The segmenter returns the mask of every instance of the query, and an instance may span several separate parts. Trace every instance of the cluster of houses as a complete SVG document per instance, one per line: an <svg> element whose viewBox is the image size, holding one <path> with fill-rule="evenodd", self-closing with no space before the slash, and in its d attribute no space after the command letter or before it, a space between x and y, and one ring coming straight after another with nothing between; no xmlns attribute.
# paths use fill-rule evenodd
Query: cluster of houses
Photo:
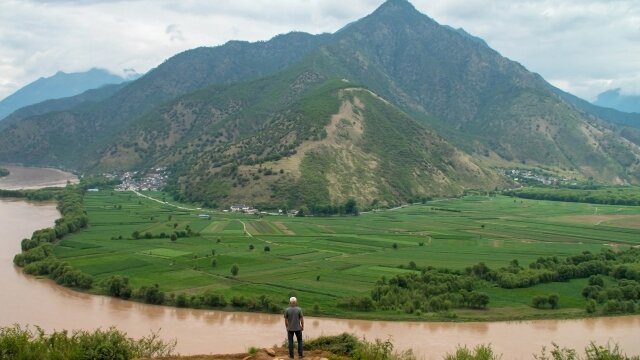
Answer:
<svg viewBox="0 0 640 360"><path fill-rule="evenodd" d="M229 210L223 210L225 213L230 211L236 213L252 214L257 215L284 215L288 213L282 209L278 209L278 212L272 212L260 211L252 206L244 204L231 205ZM289 212L288 216L289 215L295 215L296 211L294 212Z"/></svg>
<svg viewBox="0 0 640 360"><path fill-rule="evenodd" d="M545 185L576 185L575 179L570 179L565 177L553 176L543 174L535 172L531 170L513 169L508 169L503 172L513 180L517 182L529 182L533 181L538 182Z"/></svg>
<svg viewBox="0 0 640 360"><path fill-rule="evenodd" d="M127 172L119 176L121 183L115 189L118 191L126 191L130 190L141 191L160 191L165 187L168 179L168 173L166 168L155 168L152 172L141 177L137 171ZM116 176L112 174L108 174L111 176Z"/></svg>
<svg viewBox="0 0 640 360"><path fill-rule="evenodd" d="M238 212L250 214L257 214L259 213L258 209L257 209L250 205L240 204L235 204L237 205L232 205L230 208L231 212Z"/></svg>

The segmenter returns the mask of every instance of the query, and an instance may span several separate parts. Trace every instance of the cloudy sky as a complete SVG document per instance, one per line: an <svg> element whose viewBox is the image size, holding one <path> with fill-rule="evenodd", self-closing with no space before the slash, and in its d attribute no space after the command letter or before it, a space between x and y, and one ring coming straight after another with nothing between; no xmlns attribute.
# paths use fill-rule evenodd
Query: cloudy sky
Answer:
<svg viewBox="0 0 640 360"><path fill-rule="evenodd" d="M215 46L233 39L254 41L268 39L277 34L297 30L313 33L334 32L345 24L371 13L383 0L116 0L0 0L0 99L39 77L53 75L56 71L77 72L100 66L120 75L127 69L146 72L177 52L200 46ZM604 90L620 86L626 94L640 94L640 4L634 0L413 0L415 7L443 24L462 28L486 40L490 46L542 76L558 87L590 100Z"/></svg>

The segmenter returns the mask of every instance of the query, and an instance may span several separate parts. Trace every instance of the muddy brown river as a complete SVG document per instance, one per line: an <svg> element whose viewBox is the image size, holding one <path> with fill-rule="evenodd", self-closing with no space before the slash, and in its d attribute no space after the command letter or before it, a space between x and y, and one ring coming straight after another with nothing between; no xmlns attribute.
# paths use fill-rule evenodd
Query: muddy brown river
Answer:
<svg viewBox="0 0 640 360"><path fill-rule="evenodd" d="M37 229L52 225L58 215L54 204L37 204L14 200L0 200L0 316L0 327L15 324L42 326L45 330L62 329L92 329L114 326L134 337L140 337L159 330L162 338L178 340L177 351L183 354L199 354L241 352L252 346L266 346L283 343L285 335L281 317L276 315L181 309L148 305L74 292L50 282L25 275L12 264L12 258L20 249L20 240ZM473 323L423 323L349 320L307 317L305 336L314 337L323 334L335 334L346 331L371 339L392 339L398 349L412 349L423 359L441 359L444 354L453 350L458 343L472 346L482 343L491 343L497 352L504 354L503 359L532 359L531 354L540 352L541 347L555 342L562 346L582 348L592 341L600 343L616 342L629 354L640 354L640 316L619 317L576 320L557 320Z"/></svg>

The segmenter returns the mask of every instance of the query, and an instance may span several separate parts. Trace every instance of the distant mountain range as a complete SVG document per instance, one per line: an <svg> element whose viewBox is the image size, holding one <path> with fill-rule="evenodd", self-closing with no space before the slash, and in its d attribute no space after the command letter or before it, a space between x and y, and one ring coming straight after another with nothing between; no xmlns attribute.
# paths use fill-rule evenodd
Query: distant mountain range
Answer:
<svg viewBox="0 0 640 360"><path fill-rule="evenodd" d="M636 113L640 114L640 95L625 95L621 93L621 89L617 88L603 92L604 93L599 94L594 104L602 107L611 108L621 111L631 113Z"/></svg>
<svg viewBox="0 0 640 360"><path fill-rule="evenodd" d="M559 175L616 183L640 181L640 118L593 105L553 87L542 78L491 49L485 42L460 29L442 26L403 0L389 0L369 15L332 34L288 33L264 42L251 43L235 41L216 47L190 50L174 56L139 79L107 93L102 91L95 100L50 113L41 107L0 127L0 161L40 165L56 165L88 172L143 170L161 166L171 169L170 189L178 197L211 205L224 205L236 202L284 206L325 206L354 198L363 204L396 204L427 196L459 194L466 189L492 189L510 186L501 169L519 167L541 168Z"/></svg>
<svg viewBox="0 0 640 360"><path fill-rule="evenodd" d="M27 85L0 101L0 120L17 110L24 107L42 102L47 100L65 98L80 94L91 89L95 89L108 84L119 84L126 81L135 79L137 76L130 78L125 78L112 74L105 70L95 68L85 72L73 73L59 72L50 77L41 78Z"/></svg>

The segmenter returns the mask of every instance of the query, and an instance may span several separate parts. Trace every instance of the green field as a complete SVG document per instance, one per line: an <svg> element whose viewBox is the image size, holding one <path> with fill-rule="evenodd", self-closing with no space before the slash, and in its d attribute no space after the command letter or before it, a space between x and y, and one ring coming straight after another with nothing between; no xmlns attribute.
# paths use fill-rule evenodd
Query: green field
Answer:
<svg viewBox="0 0 640 360"><path fill-rule="evenodd" d="M210 221L198 218L202 210L187 211L139 197L130 192L104 192L85 194L84 202L90 221L89 228L67 237L55 247L55 255L75 268L92 275L97 283L114 275L126 275L134 288L158 284L163 292L192 294L213 290L228 297L240 295L252 297L261 295L284 300L294 292L306 309L318 304L318 315L370 318L403 319L426 319L439 316L425 313L418 315L395 311L356 312L337 307L335 300L349 296L367 296L378 279L415 271L398 268L413 261L420 267L431 266L461 270L482 261L492 268L503 267L516 258L524 267L541 256L572 256L586 251L597 252L603 249L622 249L640 244L640 207L583 204L515 199L508 197L469 197L434 202L354 217L294 217L241 215L213 212ZM520 289L484 288L491 299L488 310L455 310L459 319L493 319L582 316L586 302L579 294L587 279L576 279L566 283L548 283ZM561 298L559 310L538 310L530 306L532 296L557 293ZM157 235L190 229L194 234L174 241ZM131 238L134 231L153 234L154 238ZM230 268L234 263L239 266L238 276L231 276ZM161 199L162 193L147 193ZM216 258L217 266L211 267L212 257Z"/></svg>

